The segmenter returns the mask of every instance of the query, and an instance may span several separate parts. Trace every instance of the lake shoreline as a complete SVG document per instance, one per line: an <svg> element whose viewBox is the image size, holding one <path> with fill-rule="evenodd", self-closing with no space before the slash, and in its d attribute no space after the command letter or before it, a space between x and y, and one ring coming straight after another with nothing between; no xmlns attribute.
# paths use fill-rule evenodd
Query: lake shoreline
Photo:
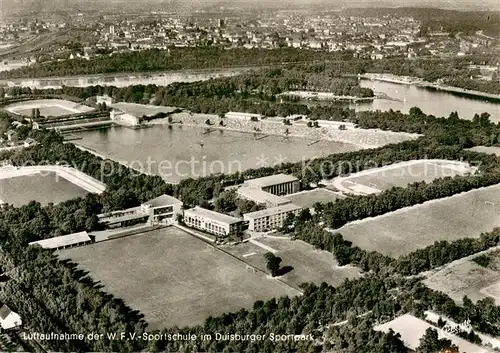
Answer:
<svg viewBox="0 0 500 353"><path fill-rule="evenodd" d="M407 76L401 76L389 74L366 73L357 77L367 80L372 80L391 83L405 85L410 85L428 89L447 92L452 94L456 94L461 96L485 98L486 99L495 102L500 102L500 95L480 91L464 89L459 87L438 84L426 81L420 78Z"/></svg>
<svg viewBox="0 0 500 353"><path fill-rule="evenodd" d="M418 138L420 135L400 132L385 131L377 129L365 129L357 128L354 124L338 121L317 120L319 127L317 128L307 126L308 119L302 119L298 121L292 121L290 125L284 125L283 118L277 117L266 118L255 122L249 120L222 118L224 126L220 125L221 118L217 115L211 114L199 114L182 112L171 115L172 123L169 122L169 118L157 119L147 122L146 126L162 125L198 127L207 129L207 133L217 130L254 134L257 139L267 136L290 137L311 140L311 144L321 141L334 142L353 145L364 149L377 148L389 143L393 143L397 140L400 142L406 140ZM206 120L210 120L210 125L206 124ZM346 129L339 129L342 124ZM367 140L373 143L367 143L363 140Z"/></svg>

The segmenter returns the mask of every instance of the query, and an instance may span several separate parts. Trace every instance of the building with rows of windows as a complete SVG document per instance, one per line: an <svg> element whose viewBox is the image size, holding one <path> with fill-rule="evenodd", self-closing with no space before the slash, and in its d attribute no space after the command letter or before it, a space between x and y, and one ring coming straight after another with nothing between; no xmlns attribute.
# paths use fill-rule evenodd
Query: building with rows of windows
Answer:
<svg viewBox="0 0 500 353"><path fill-rule="evenodd" d="M184 214L183 221L186 226L200 230L214 235L223 237L231 235L238 235L243 229L243 220L239 218L233 217L213 211L196 206L196 207L190 209L184 210Z"/></svg>
<svg viewBox="0 0 500 353"><path fill-rule="evenodd" d="M282 227L285 220L291 212L292 214L298 215L302 207L289 203L284 205L254 212L244 214L244 219L248 224L248 230L255 232L264 232L280 228Z"/></svg>

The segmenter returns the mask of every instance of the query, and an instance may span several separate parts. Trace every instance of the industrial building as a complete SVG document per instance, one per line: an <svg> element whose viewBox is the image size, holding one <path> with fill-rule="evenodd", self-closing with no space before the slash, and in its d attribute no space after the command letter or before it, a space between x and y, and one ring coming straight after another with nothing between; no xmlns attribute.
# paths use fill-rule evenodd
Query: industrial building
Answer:
<svg viewBox="0 0 500 353"><path fill-rule="evenodd" d="M245 181L243 185L245 187L250 187L259 188L264 191L276 195L285 195L295 193L300 190L300 183L299 179L293 176L284 174L276 174L269 176L260 178L252 179Z"/></svg>
<svg viewBox="0 0 500 353"><path fill-rule="evenodd" d="M198 229L217 236L238 235L243 229L243 220L239 218L233 217L206 209L197 206L192 209L184 210L184 216L183 220L186 225L193 228Z"/></svg>
<svg viewBox="0 0 500 353"><path fill-rule="evenodd" d="M264 205L268 208L276 207L287 204L292 202L290 200L284 197L278 196L265 191L257 187L252 187L244 186L237 189L237 195L242 198L252 201L260 205Z"/></svg>
<svg viewBox="0 0 500 353"><path fill-rule="evenodd" d="M39 246L45 249L55 249L53 250L61 249L72 248L71 247L84 245L92 243L92 240L87 232L83 230L83 232L76 233L42 240L28 243L31 246Z"/></svg>
<svg viewBox="0 0 500 353"><path fill-rule="evenodd" d="M137 117L133 115L117 110L112 110L110 113L111 122L112 121L118 124L128 126L135 126L140 124L140 119Z"/></svg>
<svg viewBox="0 0 500 353"><path fill-rule="evenodd" d="M182 214L182 201L168 195L163 195L144 203L140 206L128 209L106 213L98 215L99 222L107 226L107 228L114 228L130 226L142 223L159 224L171 224L176 220L176 216Z"/></svg>
<svg viewBox="0 0 500 353"><path fill-rule="evenodd" d="M248 230L255 232L264 232L273 230L278 229L282 227L285 220L291 212L292 214L298 215L301 209L301 207L291 203L289 203L284 205L250 213L244 214L244 219L248 224Z"/></svg>

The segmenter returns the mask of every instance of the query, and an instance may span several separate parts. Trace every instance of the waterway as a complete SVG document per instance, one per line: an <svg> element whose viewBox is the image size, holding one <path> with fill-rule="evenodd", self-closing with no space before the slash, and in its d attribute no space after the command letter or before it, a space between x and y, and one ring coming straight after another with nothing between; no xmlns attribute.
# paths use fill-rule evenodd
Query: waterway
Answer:
<svg viewBox="0 0 500 353"><path fill-rule="evenodd" d="M418 86L377 81L361 80L360 86L373 89L375 93L382 93L392 99L377 99L367 102L350 103L348 106L358 111L375 110L387 111L391 109L395 111L399 110L404 113L408 113L409 109L416 106L420 108L424 113L440 117L443 116L448 117L452 111L457 111L460 118L467 119L471 119L476 113L480 114L487 111L491 116L491 120L495 122L500 122L500 103L495 103L478 98L466 97L442 91L438 91Z"/></svg>
<svg viewBox="0 0 500 353"><path fill-rule="evenodd" d="M158 125L145 129L134 130L122 127L114 127L107 130L98 130L76 133L82 138L74 143L96 151L112 159L144 172L162 176L166 181L174 183L186 178L192 177L196 178L219 173L228 174L288 162L295 162L336 153L360 150L359 145L329 141L315 141L298 137L268 136L263 135L255 137L253 133L246 133L216 130L205 135L205 128L176 125L171 131L166 125Z"/></svg>
<svg viewBox="0 0 500 353"><path fill-rule="evenodd" d="M58 88L62 88L62 86L81 87L95 86L96 85L105 86L126 87L132 85L152 85L165 86L177 82L192 82L206 80L213 78L228 77L236 75L252 69L251 67L241 67L237 68L214 69L198 70L191 70L160 72L152 73L126 73L104 74L75 76L57 77L6 79L0 80L0 86L9 87L17 86L41 89Z"/></svg>

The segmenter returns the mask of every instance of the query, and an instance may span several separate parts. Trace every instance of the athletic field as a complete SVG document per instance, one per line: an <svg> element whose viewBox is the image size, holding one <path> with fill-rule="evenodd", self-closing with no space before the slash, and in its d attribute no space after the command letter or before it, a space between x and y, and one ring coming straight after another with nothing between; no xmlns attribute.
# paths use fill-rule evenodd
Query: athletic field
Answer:
<svg viewBox="0 0 500 353"><path fill-rule="evenodd" d="M345 196L327 189L320 188L318 189L310 190L284 196L292 201L292 203L302 207L303 208L312 208L315 203L318 202L324 203L328 202L332 202L336 200L345 198Z"/></svg>
<svg viewBox="0 0 500 353"><path fill-rule="evenodd" d="M445 198L431 201L415 206L402 209L380 216L352 222L335 231L341 233L345 239L351 241L356 246L368 251L376 251L389 256L396 257L410 253L418 249L431 245L436 241L443 240L452 241L464 238L478 238L482 232L488 232L500 226L500 185L494 185Z"/></svg>
<svg viewBox="0 0 500 353"><path fill-rule="evenodd" d="M152 330L165 327L201 324L209 315L216 316L228 312L238 311L242 308L251 309L255 301L269 299L286 295L293 296L299 292L261 273L248 271L245 264L198 239L174 227L163 229L59 252L62 258L71 259L104 285L104 290L124 300L130 307L143 313Z"/></svg>
<svg viewBox="0 0 500 353"><path fill-rule="evenodd" d="M331 183L335 188L346 193L357 194L368 194L377 193L395 187L407 187L409 184L423 181L428 183L438 178L449 177L454 177L458 175L463 175L474 172L474 169L464 162L441 160L415 160L386 166L379 168L370 169L344 177L334 178Z"/></svg>
<svg viewBox="0 0 500 353"><path fill-rule="evenodd" d="M47 117L51 116L55 117L79 113L89 112L95 109L81 104L65 100L55 99L46 99L44 100L34 100L19 102L7 106L4 108L12 113L31 117L33 109L38 108L41 116Z"/></svg>

